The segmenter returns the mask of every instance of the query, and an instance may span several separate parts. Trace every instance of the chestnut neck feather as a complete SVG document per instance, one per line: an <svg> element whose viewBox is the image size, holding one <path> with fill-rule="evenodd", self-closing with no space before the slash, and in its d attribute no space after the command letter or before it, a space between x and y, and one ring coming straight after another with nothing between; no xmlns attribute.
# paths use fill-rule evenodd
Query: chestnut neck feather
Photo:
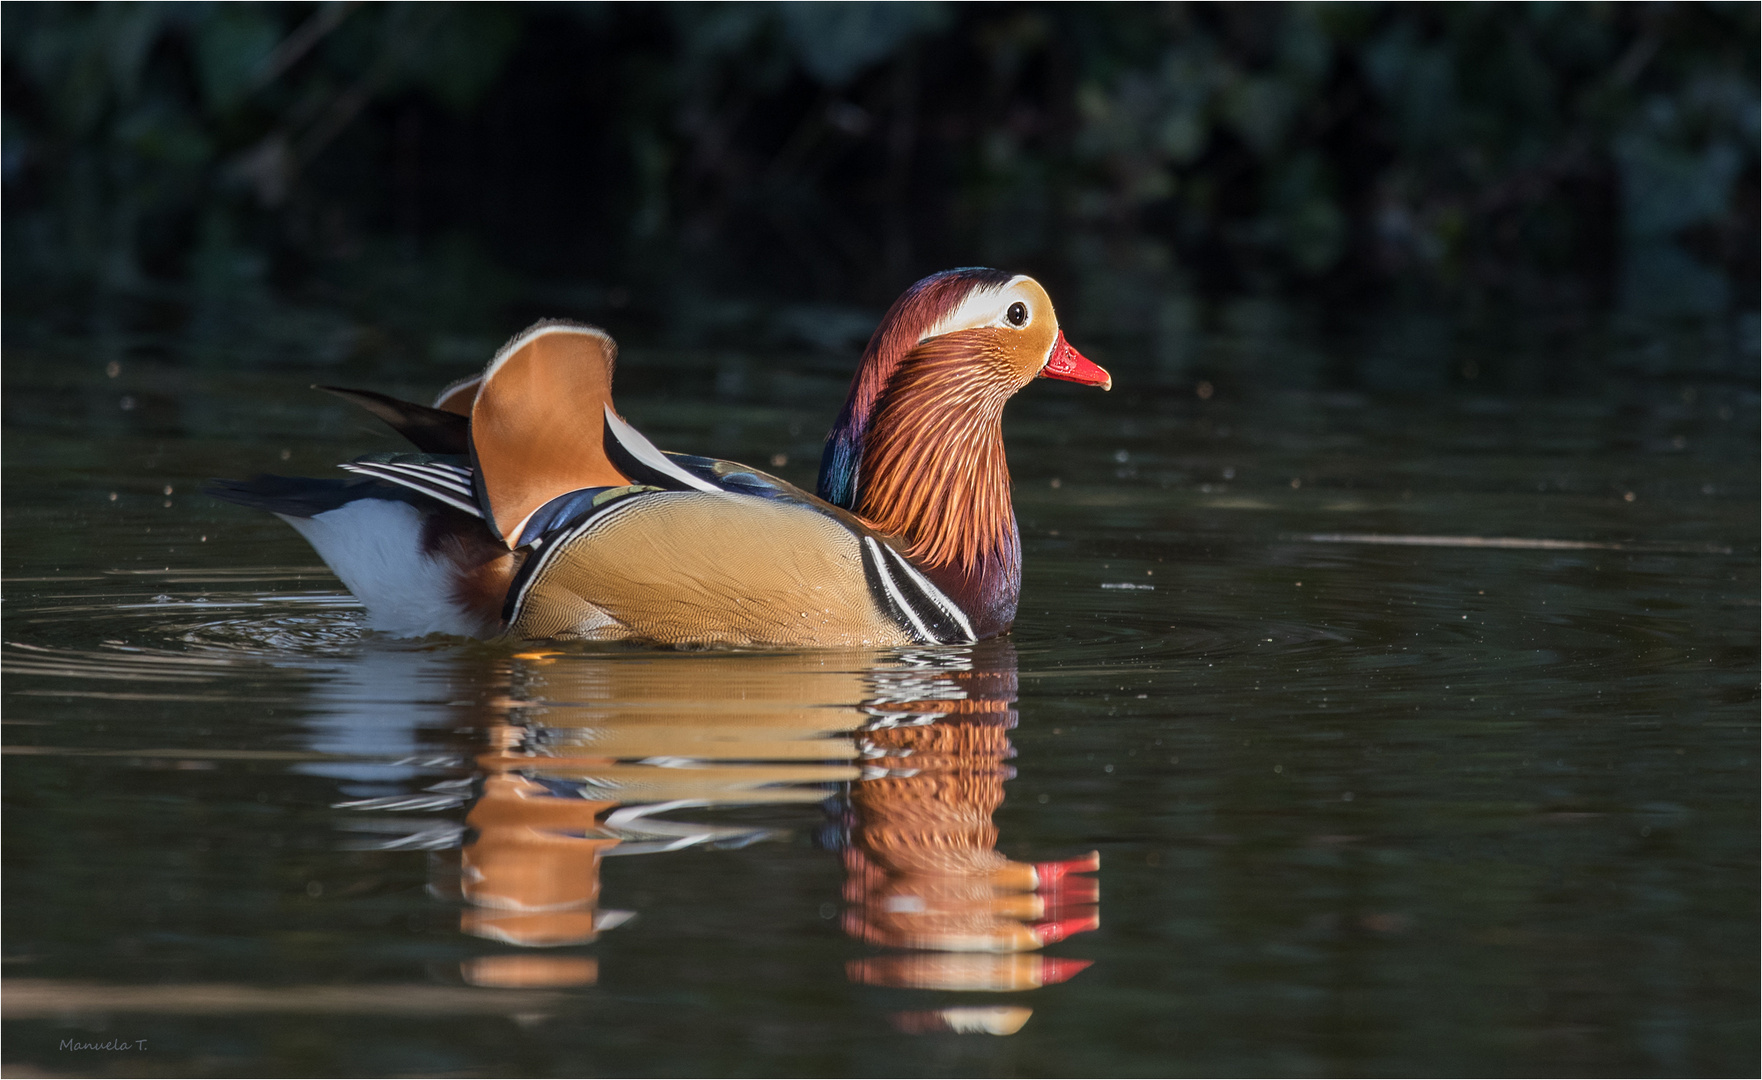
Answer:
<svg viewBox="0 0 1762 1080"><path fill-rule="evenodd" d="M1013 618L1019 584L1020 548L1001 431L1002 408L1015 389L1008 379L1006 358L992 355L996 342L984 332L957 332L918 345L881 394L864 440L853 509L879 531L906 540L908 556L967 612L982 635L1004 629Z"/></svg>
<svg viewBox="0 0 1762 1080"><path fill-rule="evenodd" d="M988 268L964 268L937 273L915 283L888 309L867 346L856 371L847 400L828 437L824 451L818 487L820 497L837 506L854 510L864 447L882 397L907 357L939 319L957 308L974 288L1001 285L1009 280L1009 274Z"/></svg>

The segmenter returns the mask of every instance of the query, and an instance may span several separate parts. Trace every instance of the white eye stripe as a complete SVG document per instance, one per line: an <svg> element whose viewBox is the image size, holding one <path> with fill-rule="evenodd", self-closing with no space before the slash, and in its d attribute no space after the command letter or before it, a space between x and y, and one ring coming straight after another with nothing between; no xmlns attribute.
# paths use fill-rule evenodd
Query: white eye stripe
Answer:
<svg viewBox="0 0 1762 1080"><path fill-rule="evenodd" d="M1020 302L1028 309L1031 323L1035 313L1031 298L1017 291L1018 285L1031 280L1025 275L1017 275L1000 286L975 288L952 313L926 329L920 338L920 342L948 333L970 329L1013 326L1007 319L1007 312L1012 304Z"/></svg>

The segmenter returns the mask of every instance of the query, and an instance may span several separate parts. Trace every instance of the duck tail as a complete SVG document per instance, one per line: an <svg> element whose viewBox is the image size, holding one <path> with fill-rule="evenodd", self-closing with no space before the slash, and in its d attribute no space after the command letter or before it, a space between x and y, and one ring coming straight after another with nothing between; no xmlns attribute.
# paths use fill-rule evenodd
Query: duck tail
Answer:
<svg viewBox="0 0 1762 1080"><path fill-rule="evenodd" d="M519 560L496 541L482 521L398 486L372 479L329 480L261 475L248 480L211 480L202 490L217 499L276 514L302 535L343 583L366 606L370 628L406 638L438 633L487 638L501 631L501 604Z"/></svg>
<svg viewBox="0 0 1762 1080"><path fill-rule="evenodd" d="M288 517L310 518L318 514L337 509L365 495L361 489L369 487L390 487L377 481L360 479L318 479L260 474L248 480L210 479L201 489L204 494L219 500Z"/></svg>

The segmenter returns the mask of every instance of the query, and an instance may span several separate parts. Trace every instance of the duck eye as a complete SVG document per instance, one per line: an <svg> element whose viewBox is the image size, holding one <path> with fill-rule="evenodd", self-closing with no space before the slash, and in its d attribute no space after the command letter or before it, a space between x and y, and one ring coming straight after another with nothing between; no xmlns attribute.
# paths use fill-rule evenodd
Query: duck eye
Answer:
<svg viewBox="0 0 1762 1080"><path fill-rule="evenodd" d="M1026 324L1028 320L1028 314L1026 306L1021 302L1015 302L1007 309L1006 316L1007 321L1013 326L1020 327Z"/></svg>

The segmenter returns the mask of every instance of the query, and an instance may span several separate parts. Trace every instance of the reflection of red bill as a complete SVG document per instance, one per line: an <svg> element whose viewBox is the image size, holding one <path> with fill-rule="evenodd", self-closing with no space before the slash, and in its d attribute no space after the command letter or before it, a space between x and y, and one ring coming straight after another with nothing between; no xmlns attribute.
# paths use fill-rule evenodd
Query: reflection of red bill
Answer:
<svg viewBox="0 0 1762 1080"><path fill-rule="evenodd" d="M1036 880L1035 888L1041 890L1055 887L1069 875L1093 872L1100 870L1100 857L1098 851L1092 851L1086 855L1066 860L1035 863L1034 868Z"/></svg>
<svg viewBox="0 0 1762 1080"><path fill-rule="evenodd" d="M1033 895L1041 900L1043 916L1055 909L1078 905L1099 903L1099 883L1093 878L1080 875L1071 875Z"/></svg>
<svg viewBox="0 0 1762 1080"><path fill-rule="evenodd" d="M1099 913L1093 911L1087 914L1038 923L1030 928L1042 946L1063 940L1075 934L1099 929L1100 925Z"/></svg>
<svg viewBox="0 0 1762 1080"><path fill-rule="evenodd" d="M1047 957L1036 954L980 954L917 953L884 956L852 961L847 964L847 974L851 981L867 985L902 988L962 991L1004 991L1027 990L1064 982L1091 965L1093 961Z"/></svg>

